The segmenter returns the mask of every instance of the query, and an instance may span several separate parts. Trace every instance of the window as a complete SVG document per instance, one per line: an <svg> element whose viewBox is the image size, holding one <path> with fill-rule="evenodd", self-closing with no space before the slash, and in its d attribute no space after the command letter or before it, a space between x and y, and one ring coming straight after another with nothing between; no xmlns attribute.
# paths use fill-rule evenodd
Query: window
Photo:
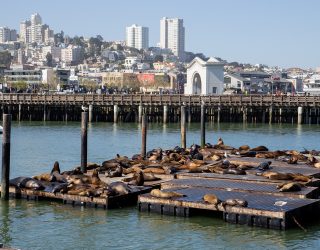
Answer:
<svg viewBox="0 0 320 250"><path fill-rule="evenodd" d="M212 93L215 94L217 93L217 87L213 87L212 89Z"/></svg>

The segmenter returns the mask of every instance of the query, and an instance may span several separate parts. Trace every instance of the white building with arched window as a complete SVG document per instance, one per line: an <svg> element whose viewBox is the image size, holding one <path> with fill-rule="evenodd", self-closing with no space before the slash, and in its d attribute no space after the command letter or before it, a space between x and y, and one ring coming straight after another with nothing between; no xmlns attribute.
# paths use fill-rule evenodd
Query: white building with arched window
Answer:
<svg viewBox="0 0 320 250"><path fill-rule="evenodd" d="M212 57L205 61L196 56L189 64L187 68L187 82L185 86L185 94L205 95L218 94L222 94L223 90L224 82L224 64L215 58Z"/></svg>

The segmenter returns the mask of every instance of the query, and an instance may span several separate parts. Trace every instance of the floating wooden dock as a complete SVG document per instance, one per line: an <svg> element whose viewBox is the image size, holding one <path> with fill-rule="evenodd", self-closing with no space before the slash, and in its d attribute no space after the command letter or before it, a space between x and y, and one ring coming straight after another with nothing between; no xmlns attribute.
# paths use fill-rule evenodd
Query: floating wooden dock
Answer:
<svg viewBox="0 0 320 250"><path fill-rule="evenodd" d="M46 192L44 191L34 190L22 188L10 187L9 191L11 197L21 199L40 201L41 200L46 200L62 202L64 204L70 204L74 206L82 206L100 208L108 209L111 208L117 208L130 205L134 205L137 203L138 195L145 193L150 192L152 188L150 187L139 187L139 190L122 195L111 196L106 198L98 197L91 197L67 194Z"/></svg>
<svg viewBox="0 0 320 250"><path fill-rule="evenodd" d="M264 194L246 193L238 191L214 190L207 188L176 188L168 189L168 191L174 191L186 195L185 197L174 198L168 199L152 197L150 194L140 195L138 202L140 211L144 211L155 212L167 215L184 216L190 216L196 214L202 214L204 210L211 211L218 211L222 214L222 218L226 221L231 223L244 224L252 226L258 226L276 229L286 229L294 225L296 221L305 221L317 215L317 212L320 207L320 200L306 199L301 199ZM203 196L210 193L214 194L222 200L231 199L245 199L248 203L248 207L226 206L223 211L217 209L215 205L204 203Z"/></svg>

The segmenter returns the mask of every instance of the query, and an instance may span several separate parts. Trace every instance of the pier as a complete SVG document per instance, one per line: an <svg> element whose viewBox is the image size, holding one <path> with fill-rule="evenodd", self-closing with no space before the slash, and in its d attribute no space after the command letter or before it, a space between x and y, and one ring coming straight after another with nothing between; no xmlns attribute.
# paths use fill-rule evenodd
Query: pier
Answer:
<svg viewBox="0 0 320 250"><path fill-rule="evenodd" d="M185 119L189 122L200 122L201 118L201 105L203 105L206 121L221 122L241 122L278 123L319 124L320 116L320 96L285 96L263 95L213 95L209 96L189 95L161 95L139 94L117 95L95 94L0 94L1 109L1 113L9 113L13 115L13 120L56 121L81 121L82 106L88 107L89 122L99 121L116 122L141 122L142 114L146 114L149 122L179 122L181 115L181 107L185 105Z"/></svg>

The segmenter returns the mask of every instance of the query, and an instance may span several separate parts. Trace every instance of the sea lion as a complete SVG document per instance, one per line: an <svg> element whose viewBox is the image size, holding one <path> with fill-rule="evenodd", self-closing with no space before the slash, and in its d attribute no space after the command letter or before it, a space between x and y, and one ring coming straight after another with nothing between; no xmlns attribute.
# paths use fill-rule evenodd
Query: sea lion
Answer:
<svg viewBox="0 0 320 250"><path fill-rule="evenodd" d="M183 197L186 195L177 192L169 191L165 191L157 189L153 189L150 194L151 194L151 196L159 198L170 198L179 197Z"/></svg>
<svg viewBox="0 0 320 250"><path fill-rule="evenodd" d="M279 192L288 192L301 191L301 187L303 186L299 183L295 182L292 182L283 184L277 186L277 189L279 189Z"/></svg>
<svg viewBox="0 0 320 250"><path fill-rule="evenodd" d="M221 137L219 138L218 139L217 145L219 146L224 145L224 142Z"/></svg>
<svg viewBox="0 0 320 250"><path fill-rule="evenodd" d="M121 177L123 172L123 167L119 164L115 170L113 171L110 169L108 170L106 175L108 176L106 177L112 177L110 178L117 177Z"/></svg>
<svg viewBox="0 0 320 250"><path fill-rule="evenodd" d="M60 175L60 171L59 162L57 161L55 161L53 167L51 171L51 175L53 172L58 172Z"/></svg>
<svg viewBox="0 0 320 250"><path fill-rule="evenodd" d="M253 166L245 165L241 164L237 166L237 169L242 170L248 170L254 168Z"/></svg>
<svg viewBox="0 0 320 250"><path fill-rule="evenodd" d="M153 175L155 174L151 173L149 174L144 174L144 181L155 181L160 180L162 179Z"/></svg>
<svg viewBox="0 0 320 250"><path fill-rule="evenodd" d="M147 168L143 170L144 173L148 173L159 174L166 174L166 171L165 170L161 168L162 169L158 168L154 168L150 167L152 168Z"/></svg>
<svg viewBox="0 0 320 250"><path fill-rule="evenodd" d="M45 173L35 176L32 177L32 178L39 181L43 181L50 182L52 177L51 174L47 173Z"/></svg>
<svg viewBox="0 0 320 250"><path fill-rule="evenodd" d="M91 184L94 185L98 186L103 185L105 185L105 183L101 181L100 177L99 176L98 171L94 170L91 177Z"/></svg>
<svg viewBox="0 0 320 250"><path fill-rule="evenodd" d="M49 184L49 185L45 187L44 191L46 192L57 193L67 193L68 191L68 183L52 182L50 183Z"/></svg>
<svg viewBox="0 0 320 250"><path fill-rule="evenodd" d="M129 193L131 189L130 188L126 183L120 182L114 182L108 185L108 187L117 195L124 195Z"/></svg>
<svg viewBox="0 0 320 250"><path fill-rule="evenodd" d="M9 185L15 186L21 188L29 188L35 190L41 190L45 189L45 186L39 181L29 177L18 177L13 179L12 178L9 182Z"/></svg>
<svg viewBox="0 0 320 250"><path fill-rule="evenodd" d="M297 155L293 155L288 159L287 163L290 164L297 164L297 163L299 159Z"/></svg>
<svg viewBox="0 0 320 250"><path fill-rule="evenodd" d="M240 199L228 199L224 201L221 204L224 209L225 209L225 206L233 206L246 207L248 206L248 202L246 200Z"/></svg>
<svg viewBox="0 0 320 250"><path fill-rule="evenodd" d="M224 169L224 174L228 174L241 175L246 175L246 172L243 170L235 168L229 168L225 170Z"/></svg>
<svg viewBox="0 0 320 250"><path fill-rule="evenodd" d="M243 145L239 147L239 151L245 151L250 149L250 146L246 145Z"/></svg>
<svg viewBox="0 0 320 250"><path fill-rule="evenodd" d="M51 174L51 180L49 180L53 182L57 182L66 183L67 181L67 180L63 174L62 176L59 172L55 171Z"/></svg>
<svg viewBox="0 0 320 250"><path fill-rule="evenodd" d="M276 172L266 171L268 172L263 172L261 175L269 179L276 180L291 180L292 178L290 174L288 174Z"/></svg>
<svg viewBox="0 0 320 250"><path fill-rule="evenodd" d="M216 206L221 202L218 197L214 194L206 194L203 196L203 200L207 203L212 204Z"/></svg>
<svg viewBox="0 0 320 250"><path fill-rule="evenodd" d="M260 151L258 152L263 151L269 151L267 147L263 146L257 146L259 147L251 148L250 151Z"/></svg>
<svg viewBox="0 0 320 250"><path fill-rule="evenodd" d="M316 164L315 162L313 166L316 168L320 168L320 162L317 162Z"/></svg>
<svg viewBox="0 0 320 250"><path fill-rule="evenodd" d="M289 176L290 175L293 181L298 182L310 182L312 178L312 177L304 175L298 173L292 174L290 172Z"/></svg>
<svg viewBox="0 0 320 250"><path fill-rule="evenodd" d="M130 185L143 186L144 182L144 175L143 171L138 171L140 172L135 172L133 178L134 179L130 181L129 184Z"/></svg>
<svg viewBox="0 0 320 250"><path fill-rule="evenodd" d="M217 161L221 160L222 157L220 155L214 154L215 155L211 156L211 158L213 161Z"/></svg>
<svg viewBox="0 0 320 250"><path fill-rule="evenodd" d="M268 170L272 168L270 166L272 162L270 161L265 161L267 162L263 162L259 164L257 168L262 171Z"/></svg>

